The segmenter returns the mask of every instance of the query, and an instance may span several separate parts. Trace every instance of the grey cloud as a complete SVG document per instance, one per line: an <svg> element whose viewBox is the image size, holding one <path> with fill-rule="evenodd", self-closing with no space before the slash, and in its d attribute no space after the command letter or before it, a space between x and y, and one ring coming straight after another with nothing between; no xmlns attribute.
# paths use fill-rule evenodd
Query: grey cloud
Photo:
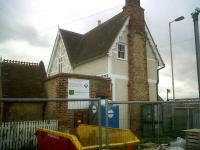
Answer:
<svg viewBox="0 0 200 150"><path fill-rule="evenodd" d="M27 12L26 8L28 4L25 0L16 0L12 1L8 0L9 1L0 1L0 7L2 8L0 14L0 25L1 29L0 38L0 42L4 42L10 40L23 40L28 42L29 44L37 46L49 46L48 40L47 36L41 36L34 27L29 24L26 17Z"/></svg>
<svg viewBox="0 0 200 150"><path fill-rule="evenodd" d="M27 24L20 24L16 23L14 24L10 24L6 22L3 23L5 23L4 25L0 24L2 30L0 36L0 42L4 42L10 40L23 40L28 42L29 44L37 46L49 46L48 39L47 37L40 36L36 30L35 29L35 28Z"/></svg>
<svg viewBox="0 0 200 150"><path fill-rule="evenodd" d="M191 42L183 43L179 43L181 44L173 47L174 61L174 75L176 90L176 95L178 98L191 97L196 97L197 95L197 79L196 64L195 51L193 45L192 47L193 41L189 41ZM160 74L160 80L164 80L167 76L168 77L171 79L171 68L170 57L170 53L166 51L164 51L164 55L166 66L166 68L161 71ZM166 90L167 89L163 88L161 90L160 88L160 93L162 93L166 94ZM181 84L181 86L177 86L177 84ZM164 86L166 85L161 85ZM172 87L167 87L170 88Z"/></svg>
<svg viewBox="0 0 200 150"><path fill-rule="evenodd" d="M193 80L189 79L190 80L185 80L181 82L178 83L181 85L177 86L175 83L175 86L176 96L180 98L193 98L197 97L198 93L197 86L197 80Z"/></svg>

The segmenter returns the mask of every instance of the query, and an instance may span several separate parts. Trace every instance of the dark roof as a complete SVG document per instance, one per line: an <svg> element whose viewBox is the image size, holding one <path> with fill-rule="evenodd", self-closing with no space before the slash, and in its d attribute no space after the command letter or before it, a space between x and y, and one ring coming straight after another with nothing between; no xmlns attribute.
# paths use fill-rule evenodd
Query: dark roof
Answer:
<svg viewBox="0 0 200 150"><path fill-rule="evenodd" d="M61 29L60 30L65 46L67 50L70 61L73 67L74 66L75 66L83 63L95 58L100 57L107 54L108 51L114 41L124 24L127 18L127 17L122 14L124 13L120 13L117 15L105 22L88 32L82 35L77 33L72 32Z"/></svg>
<svg viewBox="0 0 200 150"><path fill-rule="evenodd" d="M60 28L60 32L65 46L69 57L71 62L73 62L74 58L75 60L78 55L79 54L78 47L83 36L80 34L69 31L68 31L61 29Z"/></svg>
<svg viewBox="0 0 200 150"><path fill-rule="evenodd" d="M5 60L2 62L0 62L0 73L1 71L0 80L1 81L0 90L2 87L2 97L5 98L45 98L46 96L44 85L43 83L46 79L46 73L45 68L43 62L38 63L34 63L22 62L9 60Z"/></svg>

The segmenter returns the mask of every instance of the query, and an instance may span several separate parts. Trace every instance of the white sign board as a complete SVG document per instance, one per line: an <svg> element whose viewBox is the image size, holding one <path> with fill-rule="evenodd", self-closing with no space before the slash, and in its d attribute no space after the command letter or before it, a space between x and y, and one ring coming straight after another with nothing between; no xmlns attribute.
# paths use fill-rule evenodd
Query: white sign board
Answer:
<svg viewBox="0 0 200 150"><path fill-rule="evenodd" d="M90 98L90 89L89 80L80 79L76 79L70 78L68 80L68 98L72 98L76 99L76 98L80 99L85 98L83 99L87 98ZM80 101L78 102L68 102L68 108L71 109L85 109L89 107L89 101L84 102L80 102Z"/></svg>

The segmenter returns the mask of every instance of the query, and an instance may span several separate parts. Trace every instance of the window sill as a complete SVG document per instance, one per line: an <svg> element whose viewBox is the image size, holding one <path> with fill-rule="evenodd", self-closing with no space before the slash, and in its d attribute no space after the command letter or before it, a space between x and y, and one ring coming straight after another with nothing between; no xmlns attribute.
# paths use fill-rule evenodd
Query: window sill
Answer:
<svg viewBox="0 0 200 150"><path fill-rule="evenodd" d="M117 58L117 60L123 61L127 61L127 59L126 58L122 59L124 58Z"/></svg>

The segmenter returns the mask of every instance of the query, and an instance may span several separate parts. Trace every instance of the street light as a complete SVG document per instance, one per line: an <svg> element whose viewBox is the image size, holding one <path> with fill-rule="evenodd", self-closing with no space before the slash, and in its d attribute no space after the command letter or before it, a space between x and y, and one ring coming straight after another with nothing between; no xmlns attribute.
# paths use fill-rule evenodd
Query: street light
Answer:
<svg viewBox="0 0 200 150"><path fill-rule="evenodd" d="M197 67L198 83L198 89L199 99L200 97L200 50L199 35L199 29L198 20L198 16L200 12L200 8L196 8L195 10L196 11L191 14L194 22L194 29L195 39L196 55Z"/></svg>
<svg viewBox="0 0 200 150"><path fill-rule="evenodd" d="M173 22L177 22L182 20L185 18L182 16L180 17L179 17L174 20L170 22L169 23L169 29L170 43L170 47L171 61L171 65L172 79L172 83L173 97L174 102L175 100L175 96L174 81L174 77L173 64L173 60L172 45L172 36L171 29L171 25Z"/></svg>

